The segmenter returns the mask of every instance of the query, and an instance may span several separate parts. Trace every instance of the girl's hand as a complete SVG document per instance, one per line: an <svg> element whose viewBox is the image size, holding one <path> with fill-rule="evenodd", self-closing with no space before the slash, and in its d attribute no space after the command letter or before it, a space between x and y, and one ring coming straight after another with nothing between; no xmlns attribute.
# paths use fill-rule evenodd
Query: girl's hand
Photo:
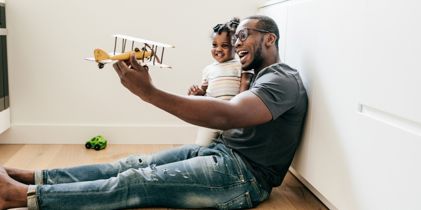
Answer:
<svg viewBox="0 0 421 210"><path fill-rule="evenodd" d="M200 88L196 85L192 85L189 89L188 91L188 95L198 95L202 96L205 95L205 92Z"/></svg>

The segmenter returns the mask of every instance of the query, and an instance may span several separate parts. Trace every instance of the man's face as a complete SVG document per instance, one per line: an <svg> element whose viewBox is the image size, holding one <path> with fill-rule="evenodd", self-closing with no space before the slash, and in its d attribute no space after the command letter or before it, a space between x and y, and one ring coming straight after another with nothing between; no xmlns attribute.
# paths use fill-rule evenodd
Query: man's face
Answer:
<svg viewBox="0 0 421 210"><path fill-rule="evenodd" d="M236 33L239 37L235 43L236 52L240 58L241 65L243 70L249 70L253 69L259 71L263 63L262 46L264 33L254 30L259 28L256 27L258 20L252 19L246 19L241 22L237 28ZM248 35L244 37L244 31Z"/></svg>

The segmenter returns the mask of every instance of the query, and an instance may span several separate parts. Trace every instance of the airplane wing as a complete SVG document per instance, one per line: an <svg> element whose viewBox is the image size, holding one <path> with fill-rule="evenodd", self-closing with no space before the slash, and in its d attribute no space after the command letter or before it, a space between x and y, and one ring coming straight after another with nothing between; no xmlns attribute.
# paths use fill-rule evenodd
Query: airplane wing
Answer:
<svg viewBox="0 0 421 210"><path fill-rule="evenodd" d="M93 61L98 63L107 64L113 62L113 60L109 59L98 61L93 57L87 57L89 58L84 58L84 60ZM122 53L120 53L108 52L110 53L108 54L112 56L117 55Z"/></svg>
<svg viewBox="0 0 421 210"><path fill-rule="evenodd" d="M145 61L139 60L138 61L143 67L143 65L152 66L156 66L156 67L172 69L172 67L166 64L162 64L155 62L154 64L153 62L146 59ZM84 58L84 60L91 61L103 64L106 64L116 62L116 61L108 59L106 60L96 61L94 57L87 57L89 58Z"/></svg>
<svg viewBox="0 0 421 210"><path fill-rule="evenodd" d="M158 42L144 39L134 37L126 35L116 34L112 36L114 36L115 37L128 40L142 43L146 43L152 45L160 47L169 48L175 48L175 46L168 44Z"/></svg>
<svg viewBox="0 0 421 210"><path fill-rule="evenodd" d="M92 61L105 64L113 62L113 60L108 59L106 60L96 61L94 57L87 57L89 58L84 58L84 60Z"/></svg>
<svg viewBox="0 0 421 210"><path fill-rule="evenodd" d="M137 61L143 66L145 65L150 66L154 66L162 68L165 68L172 69L172 67L166 64L162 64L155 62L155 64L151 61L146 61L144 62L140 60Z"/></svg>

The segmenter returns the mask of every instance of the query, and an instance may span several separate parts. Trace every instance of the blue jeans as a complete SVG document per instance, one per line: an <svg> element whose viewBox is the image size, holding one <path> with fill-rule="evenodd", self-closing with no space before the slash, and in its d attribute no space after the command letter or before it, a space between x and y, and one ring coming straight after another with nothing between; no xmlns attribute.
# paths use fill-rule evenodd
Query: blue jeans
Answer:
<svg viewBox="0 0 421 210"><path fill-rule="evenodd" d="M264 191L238 155L221 143L212 143L208 148L195 145L188 145L149 155L136 155L108 164L98 164L61 169L45 170L36 172L37 185L30 185L28 193L28 209L87 209L91 210L98 209L117 209L147 207L198 208L239 209L255 207L261 202L269 197L269 193Z"/></svg>

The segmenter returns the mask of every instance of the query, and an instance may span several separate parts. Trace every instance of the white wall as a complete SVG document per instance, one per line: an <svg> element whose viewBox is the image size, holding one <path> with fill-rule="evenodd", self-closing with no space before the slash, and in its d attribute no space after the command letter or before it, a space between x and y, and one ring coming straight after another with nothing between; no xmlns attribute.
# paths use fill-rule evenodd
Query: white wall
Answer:
<svg viewBox="0 0 421 210"><path fill-rule="evenodd" d="M414 0L407 0L403 2L388 0L290 0L277 3L260 9L259 13L268 14L276 19L281 28L281 40L280 44L283 61L300 70L304 77L310 100L310 108L304 138L293 165L293 170L320 195L330 208L347 210L364 209L421 209L419 198L421 194L421 154L419 150L421 146L421 100L418 92L421 88L420 81L419 60L421 49L421 26L419 22L421 18L421 2Z"/></svg>
<svg viewBox="0 0 421 210"><path fill-rule="evenodd" d="M112 34L121 33L172 44L177 48L166 50L164 62L173 66L172 70L158 69L151 73L156 85L172 93L185 94L189 85L200 83L201 69L212 61L210 53L210 31L215 24L227 21L234 16L244 17L256 13L259 1L226 1L222 0L210 1L181 0L167 1L126 0L122 1L110 0L40 0L36 1L20 0L11 0L6 2L6 13L7 17L11 119L12 128L0 136L0 143L81 143L93 135L102 134L108 137L112 143L189 143L194 141L196 128L152 106L142 102L123 87L111 66L98 70L95 64L82 59L93 55L93 48L104 48L111 51L114 45Z"/></svg>

